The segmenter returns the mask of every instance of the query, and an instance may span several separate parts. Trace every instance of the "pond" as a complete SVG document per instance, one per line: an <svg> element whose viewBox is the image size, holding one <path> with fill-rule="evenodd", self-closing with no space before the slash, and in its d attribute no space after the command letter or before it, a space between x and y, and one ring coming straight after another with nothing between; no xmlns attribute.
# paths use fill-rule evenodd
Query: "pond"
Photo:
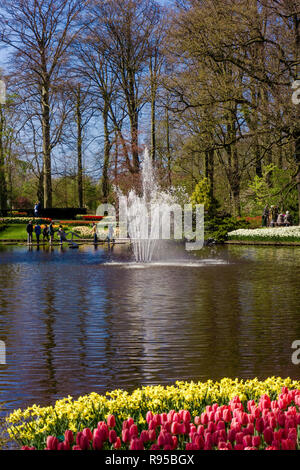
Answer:
<svg viewBox="0 0 300 470"><path fill-rule="evenodd" d="M96 249L91 246L82 246L77 250L54 248L43 249L1 246L0 251L0 339L7 344L6 365L0 365L0 399L3 413L15 408L22 408L34 403L45 404L54 403L56 399L70 395L74 397L94 391L99 393L118 388L131 390L137 386L152 384L170 384L178 380L216 380L225 376L245 378L276 376L299 378L300 367L292 363L292 342L300 338L300 304L299 291L300 269L300 247L286 247L221 246L204 249L189 258L145 265L139 265L128 261L130 257L127 246L116 246L112 253L105 247Z"/></svg>

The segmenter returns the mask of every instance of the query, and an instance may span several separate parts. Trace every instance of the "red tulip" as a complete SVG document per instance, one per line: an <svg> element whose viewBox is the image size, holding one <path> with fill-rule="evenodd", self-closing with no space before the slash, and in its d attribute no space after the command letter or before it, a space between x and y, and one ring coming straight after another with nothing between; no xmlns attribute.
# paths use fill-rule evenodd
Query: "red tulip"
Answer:
<svg viewBox="0 0 300 470"><path fill-rule="evenodd" d="M262 418L258 418L256 421L255 427L258 432L261 433L263 432L264 428L264 422Z"/></svg>
<svg viewBox="0 0 300 470"><path fill-rule="evenodd" d="M153 420L156 426L160 425L161 423L161 418L160 414L156 414L153 416Z"/></svg>
<svg viewBox="0 0 300 470"><path fill-rule="evenodd" d="M143 443L145 443L149 441L149 431L145 430L142 430L141 434L140 435L140 439L141 439Z"/></svg>
<svg viewBox="0 0 300 470"><path fill-rule="evenodd" d="M124 429L122 432L122 440L125 444L126 443L130 441L130 434L128 429Z"/></svg>
<svg viewBox="0 0 300 470"><path fill-rule="evenodd" d="M79 446L80 446L82 450L88 450L90 446L90 442L88 438L83 434L82 434L79 441Z"/></svg>
<svg viewBox="0 0 300 470"><path fill-rule="evenodd" d="M260 436L256 435L258 436L253 436L252 439L252 446L257 447L261 446L260 445L261 440Z"/></svg>
<svg viewBox="0 0 300 470"><path fill-rule="evenodd" d="M191 451L198 450L196 447L196 445L192 443L186 443L185 451L186 450Z"/></svg>
<svg viewBox="0 0 300 470"><path fill-rule="evenodd" d="M244 448L243 444L237 444L234 446L234 450L244 450Z"/></svg>
<svg viewBox="0 0 300 470"><path fill-rule="evenodd" d="M74 441L74 436L72 431L70 430L66 430L64 435L65 439L65 442L67 442L71 445Z"/></svg>
<svg viewBox="0 0 300 470"><path fill-rule="evenodd" d="M116 449L120 449L122 444L121 445L121 441L120 437L117 437L117 439L115 443L114 444L114 448Z"/></svg>
<svg viewBox="0 0 300 470"><path fill-rule="evenodd" d="M132 424L129 429L130 438L132 439L138 436L138 428L136 424Z"/></svg>
<svg viewBox="0 0 300 470"><path fill-rule="evenodd" d="M112 428L109 432L109 441L112 445L113 444L116 442L117 438L117 434L115 430L113 429Z"/></svg>
<svg viewBox="0 0 300 470"><path fill-rule="evenodd" d="M167 444L163 447L163 450L173 450L173 447L171 445Z"/></svg>
<svg viewBox="0 0 300 470"><path fill-rule="evenodd" d="M127 422L128 420L129 429L130 427L130 426L134 424L134 422L133 418L129 417L131 418L128 418Z"/></svg>
<svg viewBox="0 0 300 470"><path fill-rule="evenodd" d="M94 436L93 443L93 448L94 450L98 450L98 451L102 449L103 445L103 441L101 439L99 435L98 434L95 438Z"/></svg>
<svg viewBox="0 0 300 470"><path fill-rule="evenodd" d="M108 427L113 428L115 427L116 423L115 416L113 415L109 415L107 418L107 423Z"/></svg>
<svg viewBox="0 0 300 470"><path fill-rule="evenodd" d="M268 427L264 429L263 433L264 439L267 444L271 445L273 440L273 432L271 428L269 427Z"/></svg>
<svg viewBox="0 0 300 470"><path fill-rule="evenodd" d="M153 444L150 448L150 450L161 450L159 446L157 444Z"/></svg>
<svg viewBox="0 0 300 470"><path fill-rule="evenodd" d="M135 438L133 438L130 443L130 450L144 450L143 441L142 443L141 439Z"/></svg>

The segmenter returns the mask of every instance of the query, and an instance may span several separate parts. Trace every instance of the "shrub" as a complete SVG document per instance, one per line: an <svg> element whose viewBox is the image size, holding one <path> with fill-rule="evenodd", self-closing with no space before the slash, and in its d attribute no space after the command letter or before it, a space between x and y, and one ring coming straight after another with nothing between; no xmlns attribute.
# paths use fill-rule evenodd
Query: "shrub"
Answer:
<svg viewBox="0 0 300 470"><path fill-rule="evenodd" d="M222 243L228 239L228 233L238 229L249 228L249 222L244 218L234 218L229 215L225 214L220 214L208 220L205 223L205 231L208 238L212 238L216 241Z"/></svg>

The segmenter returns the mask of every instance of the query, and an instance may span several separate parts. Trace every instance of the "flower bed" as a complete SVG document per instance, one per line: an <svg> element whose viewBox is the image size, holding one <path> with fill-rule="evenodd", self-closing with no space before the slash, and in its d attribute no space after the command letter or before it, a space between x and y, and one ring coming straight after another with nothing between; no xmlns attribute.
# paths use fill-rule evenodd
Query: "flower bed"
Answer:
<svg viewBox="0 0 300 470"><path fill-rule="evenodd" d="M99 221L103 219L104 217L105 216L89 215L76 215L76 219L78 220L93 221Z"/></svg>
<svg viewBox="0 0 300 470"><path fill-rule="evenodd" d="M272 242L281 241L300 241L300 226L293 226L291 227L277 227L271 228L249 229L241 229L233 231L228 233L228 240L235 240L258 241L274 241Z"/></svg>
<svg viewBox="0 0 300 470"><path fill-rule="evenodd" d="M14 224L28 224L30 220L31 222L32 220L33 224L40 223L38 224L45 223L49 224L50 223L52 219L50 218L44 218L24 217L11 217L13 218L7 217L2 217L4 218L0 218L0 223L9 224L7 225Z"/></svg>
<svg viewBox="0 0 300 470"><path fill-rule="evenodd" d="M163 449L170 445L174 449L244 449L248 448L273 449L299 448L300 443L297 434L300 424L300 382L272 377L263 382L256 380L241 381L223 378L220 382L193 383L179 382L175 385L164 387L160 386L144 387L136 390L131 394L121 390L109 391L104 397L95 393L74 400L70 397L57 401L54 406L42 407L35 405L24 410L17 410L7 417L8 430L11 438L21 445L38 449L51 448L90 448L153 449L153 445ZM75 444L70 436L75 434ZM109 434L113 428L115 433Z"/></svg>

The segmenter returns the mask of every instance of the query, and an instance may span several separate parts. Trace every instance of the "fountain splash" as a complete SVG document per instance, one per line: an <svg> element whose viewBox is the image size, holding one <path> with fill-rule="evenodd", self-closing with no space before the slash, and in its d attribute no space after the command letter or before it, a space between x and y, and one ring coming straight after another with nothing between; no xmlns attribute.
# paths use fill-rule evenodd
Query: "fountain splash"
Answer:
<svg viewBox="0 0 300 470"><path fill-rule="evenodd" d="M169 212L171 205L176 201L170 192L160 190L155 174L151 158L147 149L145 149L141 172L142 194L139 196L135 190L131 190L127 197L119 193L125 200L127 207L128 231L136 262L150 263L154 253L161 241L162 223L164 212Z"/></svg>

